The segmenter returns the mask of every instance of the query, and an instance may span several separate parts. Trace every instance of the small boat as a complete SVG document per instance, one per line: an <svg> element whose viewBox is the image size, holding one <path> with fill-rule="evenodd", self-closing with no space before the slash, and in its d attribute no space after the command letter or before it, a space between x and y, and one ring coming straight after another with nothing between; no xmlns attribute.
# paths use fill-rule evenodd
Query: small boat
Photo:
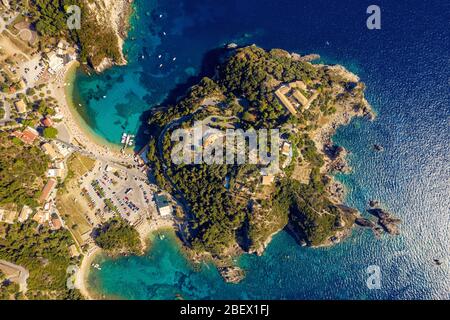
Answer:
<svg viewBox="0 0 450 320"><path fill-rule="evenodd" d="M158 57L160 60L162 57L161 53Z"/></svg>
<svg viewBox="0 0 450 320"><path fill-rule="evenodd" d="M92 264L91 266L96 269L99 270L101 270L100 265L98 264Z"/></svg>
<svg viewBox="0 0 450 320"><path fill-rule="evenodd" d="M165 238L166 237L162 234L160 234L159 237L160 240L164 240Z"/></svg>
<svg viewBox="0 0 450 320"><path fill-rule="evenodd" d="M443 262L442 261L438 259L434 259L434 263L439 266L442 265Z"/></svg>
<svg viewBox="0 0 450 320"><path fill-rule="evenodd" d="M108 97L105 95L104 94L103 99L106 99Z"/></svg>
<svg viewBox="0 0 450 320"><path fill-rule="evenodd" d="M174 56L173 61L176 61L177 58L175 57Z"/></svg>
<svg viewBox="0 0 450 320"><path fill-rule="evenodd" d="M163 64L160 64L159 68L162 68L163 66Z"/></svg>
<svg viewBox="0 0 450 320"><path fill-rule="evenodd" d="M166 36L166 32L163 32L163 35Z"/></svg>
<svg viewBox="0 0 450 320"><path fill-rule="evenodd" d="M160 13L159 18L162 18L163 16L163 14L161 14Z"/></svg>

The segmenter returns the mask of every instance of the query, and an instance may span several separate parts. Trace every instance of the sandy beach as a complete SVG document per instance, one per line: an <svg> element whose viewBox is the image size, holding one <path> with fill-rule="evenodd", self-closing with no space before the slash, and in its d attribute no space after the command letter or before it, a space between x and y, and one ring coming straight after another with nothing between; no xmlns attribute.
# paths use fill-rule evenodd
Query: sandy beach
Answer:
<svg viewBox="0 0 450 320"><path fill-rule="evenodd" d="M95 134L81 117L75 109L71 100L71 92L76 71L79 65L75 60L67 65L62 75L58 77L49 84L53 96L57 101L64 118L63 122L66 126L71 137L71 143L82 147L87 151L98 157L106 157L116 161L129 163L133 162L133 156L130 152L120 153L120 146L108 142Z"/></svg>
<svg viewBox="0 0 450 320"><path fill-rule="evenodd" d="M52 82L48 84L49 88L52 92L52 96L57 100L60 110L64 117L63 123L69 132L71 143L78 146L91 153L93 158L101 159L105 159L126 164L135 164L132 153L124 153L120 152L120 146L109 143L94 133L78 113L71 100L73 87L73 83L79 63L75 61L69 64ZM88 285L88 279L91 266L96 257L102 253L101 247L93 247L83 258L80 268L76 276L75 284L85 298L91 300L101 298L89 290ZM155 232L161 229L173 228L174 224L173 220L160 219L157 212L152 212L153 219L144 221L135 227L139 233L144 253L148 250L150 235Z"/></svg>
<svg viewBox="0 0 450 320"><path fill-rule="evenodd" d="M92 263L104 252L100 247L94 247L90 252L83 257L81 265L76 275L75 286L87 300L93 300L102 299L101 295L97 293L89 287L89 274L91 270ZM145 254L150 249L152 236L163 231L174 231L174 224L173 220L159 219L153 219L150 223L146 223L136 228L139 233L143 248L142 254Z"/></svg>
<svg viewBox="0 0 450 320"><path fill-rule="evenodd" d="M84 297L89 300L94 300L94 294L88 290L88 278L91 265L94 260L97 256L101 254L102 250L96 246L88 255L84 256L80 267L76 275L75 283L75 287L79 290Z"/></svg>

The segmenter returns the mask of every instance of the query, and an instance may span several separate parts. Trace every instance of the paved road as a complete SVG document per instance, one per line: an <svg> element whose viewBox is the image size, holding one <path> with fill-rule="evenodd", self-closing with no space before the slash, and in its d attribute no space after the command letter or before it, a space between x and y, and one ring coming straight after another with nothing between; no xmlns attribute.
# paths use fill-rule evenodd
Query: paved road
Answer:
<svg viewBox="0 0 450 320"><path fill-rule="evenodd" d="M123 166L124 162L127 165L132 165L137 164L131 160L126 162L118 160L116 157L110 156L105 156L87 151L83 148L75 145L71 143L68 143L59 139L54 139L75 151L81 154L101 161L107 163L122 164L121 169L125 171L129 176L134 177L147 179L148 177L146 172L143 172L136 168L132 168L130 169Z"/></svg>
<svg viewBox="0 0 450 320"><path fill-rule="evenodd" d="M0 268L3 264L3 266L19 271L19 275L17 277L13 277L9 279L10 281L18 283L20 287L20 291L22 292L26 292L27 290L27 280L29 276L29 271L24 268L20 266L11 263L3 260L0 260Z"/></svg>

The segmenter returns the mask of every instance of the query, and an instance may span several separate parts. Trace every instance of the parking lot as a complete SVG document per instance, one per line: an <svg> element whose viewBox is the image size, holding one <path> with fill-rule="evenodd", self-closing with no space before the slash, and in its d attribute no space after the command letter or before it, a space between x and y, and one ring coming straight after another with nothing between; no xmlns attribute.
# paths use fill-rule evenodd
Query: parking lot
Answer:
<svg viewBox="0 0 450 320"><path fill-rule="evenodd" d="M81 186L82 194L88 202L90 207L95 214L89 218L94 225L110 218L116 214L120 215L134 225L139 224L142 220L151 216L151 208L155 208L155 204L153 200L153 194L155 191L145 179L132 176L126 169L119 167L113 167L99 161L92 171L86 174L82 179Z"/></svg>

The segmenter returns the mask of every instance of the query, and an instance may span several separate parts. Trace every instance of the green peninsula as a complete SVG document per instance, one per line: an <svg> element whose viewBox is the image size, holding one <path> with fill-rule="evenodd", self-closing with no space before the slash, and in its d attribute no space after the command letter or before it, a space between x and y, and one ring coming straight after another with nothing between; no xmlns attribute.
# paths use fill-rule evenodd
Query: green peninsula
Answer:
<svg viewBox="0 0 450 320"><path fill-rule="evenodd" d="M212 257L220 267L230 266L233 257L243 252L262 253L274 234L283 229L287 230L301 245L318 247L337 243L349 234L359 214L357 210L343 206L344 187L334 180L332 174L336 172L348 172L344 149L332 144L331 137L337 127L346 124L355 116L366 116L372 118L373 114L364 96L365 87L359 78L342 67L310 63L317 56L302 56L277 49L267 51L256 46L227 50L213 78L204 78L190 89L176 104L155 109L149 120L152 137L149 143L148 157L157 183L176 197L180 208L178 216L180 237L196 257ZM278 147L280 171L269 173L270 164L252 163L235 164L173 163L171 155L177 142L170 138L176 129L191 130L199 120L206 129L218 132L228 129L248 131L266 129L277 129L280 133L279 145L270 145L271 153ZM203 147L220 136L216 133L203 138Z"/></svg>

